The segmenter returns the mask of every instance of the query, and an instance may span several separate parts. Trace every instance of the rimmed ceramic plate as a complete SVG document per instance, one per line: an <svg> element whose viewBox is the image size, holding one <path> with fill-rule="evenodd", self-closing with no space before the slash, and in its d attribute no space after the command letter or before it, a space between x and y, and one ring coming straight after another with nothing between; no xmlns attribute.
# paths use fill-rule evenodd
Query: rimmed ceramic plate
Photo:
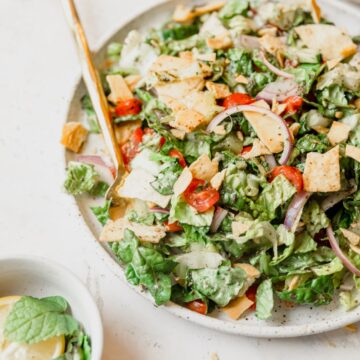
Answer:
<svg viewBox="0 0 360 360"><path fill-rule="evenodd" d="M225 332L256 337L294 337L314 334L336 329L354 322L360 321L360 308L347 313L340 308L336 302L328 306L318 307L299 307L288 309L277 307L271 320L263 321L257 320L253 314L237 321L233 321L220 312L207 316L203 316L172 303L162 307L175 315L203 326ZM158 26L167 19L173 11L176 1L167 1L156 6L145 12L115 31L113 36L105 42L96 54L96 60L99 64L104 56L106 45L112 41L123 41L129 31L136 28L142 31ZM360 10L341 1L335 0L328 0L319 2L326 16L340 27L345 29L352 35L360 34ZM88 207L98 205L97 200L81 197L76 201L87 225L94 236L96 244L102 253L106 254L105 258L110 267L125 281L123 269L114 257L108 247L96 241L100 232L101 228ZM85 117L80 108L80 98L85 92L84 84L80 81L75 90L69 107L68 120L81 120ZM83 154L104 154L103 145L99 135L91 135ZM151 296L137 287L132 288L152 302ZM66 162L72 159L72 154L66 153ZM111 182L110 175L102 171L104 176ZM190 2L186 0L182 3Z"/></svg>

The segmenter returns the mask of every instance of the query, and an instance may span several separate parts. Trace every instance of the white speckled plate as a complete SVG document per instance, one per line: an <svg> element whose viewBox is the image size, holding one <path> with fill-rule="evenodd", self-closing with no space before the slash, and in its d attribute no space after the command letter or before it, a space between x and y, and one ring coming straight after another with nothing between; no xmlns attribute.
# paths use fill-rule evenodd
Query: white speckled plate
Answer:
<svg viewBox="0 0 360 360"><path fill-rule="evenodd" d="M288 309L277 307L271 320L263 321L257 320L253 314L237 321L231 320L219 312L206 317L171 303L162 307L177 316L191 321L200 325L221 331L242 335L257 337L291 337L302 336L319 333L339 328L351 323L360 321L360 308L347 313L340 309L338 303L334 303L328 306L320 307L299 307ZM174 7L174 1L159 4L145 12L115 31L113 36L105 42L97 54L96 60L100 62L103 58L107 43L115 40L122 41L130 30L135 29L145 30L149 28L157 26L169 17ZM320 1L326 16L353 35L360 34L360 10L341 1L335 0ZM103 257L115 273L126 282L121 266L112 255L109 249L95 240L98 236L101 228L88 207L100 204L95 200L84 197L77 198L77 203L85 221L93 236L89 235L95 242L99 250L99 256ZM84 84L80 81L75 90L69 108L67 120L79 120L85 118L80 108L80 98L85 92ZM84 154L103 154L101 139L99 135L91 135L85 150ZM137 287L133 287L135 291L152 301L151 296ZM66 162L72 159L71 153L66 153ZM111 179L109 174L103 173L110 183Z"/></svg>

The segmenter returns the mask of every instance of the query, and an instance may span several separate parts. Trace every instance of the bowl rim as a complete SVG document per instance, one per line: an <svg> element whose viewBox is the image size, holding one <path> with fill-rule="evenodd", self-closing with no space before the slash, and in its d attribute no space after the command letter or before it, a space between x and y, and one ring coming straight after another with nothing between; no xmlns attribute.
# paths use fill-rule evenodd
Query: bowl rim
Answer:
<svg viewBox="0 0 360 360"><path fill-rule="evenodd" d="M91 314L91 320L94 325L95 333L91 335L92 347L92 360L100 360L103 352L103 340L104 342L103 327L100 312L94 298L84 284L76 275L63 265L57 262L44 257L35 255L13 254L8 254L4 255L0 255L0 264L8 262L35 264L45 269L45 268L50 269L59 274L62 278L66 278L69 283L73 284L73 288L76 288L76 292L79 293L79 297L84 303L86 302L87 311ZM46 271L42 276L46 277ZM71 309L72 304L69 304Z"/></svg>
<svg viewBox="0 0 360 360"><path fill-rule="evenodd" d="M341 317L327 321L320 321L311 324L271 326L247 325L244 323L235 323L216 318L209 316L204 316L174 303L170 301L160 307L179 318L210 329L226 333L258 338L289 338L306 336L323 333L341 328L355 322L360 321L360 307L348 313L344 313ZM110 268L115 275L121 279L124 283L138 294L150 301L154 306L158 307L149 293L140 287L131 285L126 279L124 269L111 252L103 244L99 242L89 223L80 203L74 197L70 200L81 214L81 220L95 245L97 253L107 256L101 258ZM155 4L147 7L137 12L129 19L117 24L112 30L99 37L92 49L95 59L103 51L105 47L123 28L128 27L139 17L144 16L147 12L162 11L171 3L167 0L160 0ZM347 3L341 0L320 0L322 8L324 3L334 8L344 10L360 21L360 8L353 4ZM81 75L79 73L69 93L69 99L67 111L65 117L65 122L69 121L71 111L75 97L80 87L84 85ZM173 0L172 7L177 3L187 3L196 2L196 0ZM68 161L67 151L64 150L63 165L65 169Z"/></svg>

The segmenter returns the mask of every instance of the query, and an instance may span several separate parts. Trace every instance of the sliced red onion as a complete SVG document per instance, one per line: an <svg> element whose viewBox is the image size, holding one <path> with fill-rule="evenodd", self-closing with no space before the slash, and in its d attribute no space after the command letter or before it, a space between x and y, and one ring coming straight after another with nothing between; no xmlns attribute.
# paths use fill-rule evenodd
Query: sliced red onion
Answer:
<svg viewBox="0 0 360 360"><path fill-rule="evenodd" d="M220 207L216 207L216 209L213 218L212 223L210 227L210 231L213 233L217 231L221 224L224 219L228 213L228 210L226 210Z"/></svg>
<svg viewBox="0 0 360 360"><path fill-rule="evenodd" d="M207 131L210 132L217 126L225 119L233 114L241 112L254 112L262 114L267 116L273 119L280 125L282 133L284 140L284 149L279 162L280 165L285 165L288 161L291 155L293 147L293 139L289 129L287 125L283 119L278 115L274 113L270 110L252 105L240 105L233 107L229 108L217 115L210 123L207 128Z"/></svg>
<svg viewBox="0 0 360 360"><path fill-rule="evenodd" d="M301 192L296 194L292 200L288 208L285 216L284 225L289 231L295 231L294 227L298 221L302 211L306 203L310 197L311 193L303 191Z"/></svg>
<svg viewBox="0 0 360 360"><path fill-rule="evenodd" d="M269 154L264 156L266 161L268 165L270 170L271 170L277 166L276 160L274 156L275 155Z"/></svg>
<svg viewBox="0 0 360 360"><path fill-rule="evenodd" d="M349 271L357 276L360 276L360 270L353 264L352 263L342 251L336 238L331 225L329 225L326 230L329 241L332 249L336 255L342 262L343 264Z"/></svg>
<svg viewBox="0 0 360 360"><path fill-rule="evenodd" d="M168 214L170 213L170 210L161 208L159 207L152 207L154 208L150 208L149 211L153 213L157 213Z"/></svg>
<svg viewBox="0 0 360 360"><path fill-rule="evenodd" d="M329 210L331 208L341 201L346 198L350 195L357 191L357 187L356 183L354 179L350 179L349 182L351 186L352 187L348 190L336 192L337 193L332 194L324 199L321 204L321 208L325 211Z"/></svg>
<svg viewBox="0 0 360 360"><path fill-rule="evenodd" d="M88 164L101 166L102 167L109 169L113 176L115 177L116 171L114 167L113 166L106 163L101 156L95 155L78 155L75 157L76 161Z"/></svg>
<svg viewBox="0 0 360 360"><path fill-rule="evenodd" d="M267 60L265 54L261 50L260 54L260 58L267 68L275 74L281 77L283 77L289 79L294 79L294 75L277 68L273 65Z"/></svg>
<svg viewBox="0 0 360 360"><path fill-rule="evenodd" d="M294 80L290 79L280 79L276 81L271 83L267 84L264 89L257 94L256 99L260 100L264 100L270 103L274 100L281 102L285 101L288 98L292 96L301 95L300 87L298 85Z"/></svg>

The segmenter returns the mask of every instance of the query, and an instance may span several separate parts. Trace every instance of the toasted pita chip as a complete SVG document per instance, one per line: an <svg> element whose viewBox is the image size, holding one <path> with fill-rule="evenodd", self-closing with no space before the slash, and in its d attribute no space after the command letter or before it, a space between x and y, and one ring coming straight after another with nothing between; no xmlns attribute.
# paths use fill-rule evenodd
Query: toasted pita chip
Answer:
<svg viewBox="0 0 360 360"><path fill-rule="evenodd" d="M210 160L209 156L206 154L202 154L196 161L191 164L189 168L194 178L203 180L208 181L210 181L218 171L218 162L215 160Z"/></svg>
<svg viewBox="0 0 360 360"><path fill-rule="evenodd" d="M302 41L307 47L321 52L325 61L342 58L342 59L347 57L356 53L357 47L353 42L350 36L335 26L324 24L312 24L308 25L303 25L295 28L296 33L297 33Z"/></svg>
<svg viewBox="0 0 360 360"><path fill-rule="evenodd" d="M222 99L230 95L231 93L229 88L228 85L224 84L216 83L211 81L207 81L205 85L208 90L214 95L215 99Z"/></svg>
<svg viewBox="0 0 360 360"><path fill-rule="evenodd" d="M249 79L242 75L239 75L235 78L236 82L237 82L241 84L247 84L249 83Z"/></svg>
<svg viewBox="0 0 360 360"><path fill-rule="evenodd" d="M340 230L342 233L352 245L356 246L359 245L360 241L360 236L357 234L353 232L346 229L341 228Z"/></svg>
<svg viewBox="0 0 360 360"><path fill-rule="evenodd" d="M188 167L185 167L177 180L174 185L173 191L175 196L178 196L184 192L190 184L193 178L193 177L192 173Z"/></svg>
<svg viewBox="0 0 360 360"><path fill-rule="evenodd" d="M221 35L213 37L206 39L207 46L210 48L215 50L226 49L232 46L232 40L230 36L226 34L222 35Z"/></svg>
<svg viewBox="0 0 360 360"><path fill-rule="evenodd" d="M175 118L174 120L169 122L169 125L179 130L189 133L193 131L201 125L206 123L207 122L204 116L198 112L194 110L190 109L189 109L179 111L175 114Z"/></svg>
<svg viewBox="0 0 360 360"><path fill-rule="evenodd" d="M283 39L267 34L266 34L259 39L261 45L266 51L275 56L279 53L284 53L285 49L285 45Z"/></svg>
<svg viewBox="0 0 360 360"><path fill-rule="evenodd" d="M155 243L159 243L160 240L166 236L166 232L164 227L160 225L151 226L138 223L130 222L125 218L121 218L114 221L110 220L106 223L100 235L100 241L107 242L121 241L123 239L125 230L128 229L134 232L135 234L141 241Z"/></svg>
<svg viewBox="0 0 360 360"><path fill-rule="evenodd" d="M210 183L211 187L215 189L215 190L219 190L225 178L226 173L226 169L224 169L220 172L219 172L213 176L213 177L210 181Z"/></svg>
<svg viewBox="0 0 360 360"><path fill-rule="evenodd" d="M253 112L244 112L244 115L254 129L257 135L263 144L273 153L280 153L283 149L283 138L281 128L277 121L265 115ZM263 101L259 101L251 105L269 108L267 104Z"/></svg>
<svg viewBox="0 0 360 360"><path fill-rule="evenodd" d="M202 76L196 76L198 77L189 78L182 80L165 83L158 84L155 86L158 96L168 96L174 99L182 99L190 93L198 90L202 90L204 86L205 82Z"/></svg>
<svg viewBox="0 0 360 360"><path fill-rule="evenodd" d="M176 129L172 129L169 131L173 134L172 135L178 139L183 140L185 138L186 134L186 132L182 130Z"/></svg>
<svg viewBox="0 0 360 360"><path fill-rule="evenodd" d="M111 92L108 98L112 103L116 104L118 101L126 99L133 98L133 95L127 84L124 79L121 75L107 75L106 79L109 85Z"/></svg>
<svg viewBox="0 0 360 360"><path fill-rule="evenodd" d="M246 159L250 159L263 155L269 155L273 153L260 141L261 140L255 139L252 146L251 150L242 155L243 158Z"/></svg>
<svg viewBox="0 0 360 360"><path fill-rule="evenodd" d="M349 157L357 161L358 162L360 162L360 148L359 148L355 146L350 145L346 145L345 152L345 156Z"/></svg>
<svg viewBox="0 0 360 360"><path fill-rule="evenodd" d="M129 75L126 77L124 79L127 85L131 91L134 91L141 80L142 79L141 75L137 75L139 74L135 75Z"/></svg>
<svg viewBox="0 0 360 360"><path fill-rule="evenodd" d="M72 151L76 153L80 152L82 146L86 140L88 134L88 130L79 122L67 122L63 127L61 140L61 144L65 146L67 149Z"/></svg>
<svg viewBox="0 0 360 360"><path fill-rule="evenodd" d="M338 144L347 140L350 132L352 128L348 125L340 122L334 121L333 121L332 125L329 132L328 132L327 136L332 146L333 145L334 146Z"/></svg>
<svg viewBox="0 0 360 360"><path fill-rule="evenodd" d="M257 278L261 275L260 274L259 270L255 268L255 267L250 264L246 263L236 263L238 264L234 264L234 267L240 268L245 271L248 277L253 278Z"/></svg>
<svg viewBox="0 0 360 360"><path fill-rule="evenodd" d="M235 320L238 320L254 303L254 302L246 297L246 295L243 295L243 296L236 298L229 303L228 305L223 308L223 311L231 318Z"/></svg>
<svg viewBox="0 0 360 360"><path fill-rule="evenodd" d="M312 152L307 154L307 155L303 177L304 183L304 190L310 192L335 192L341 190L339 155L339 147L337 146L324 154L316 153Z"/></svg>

